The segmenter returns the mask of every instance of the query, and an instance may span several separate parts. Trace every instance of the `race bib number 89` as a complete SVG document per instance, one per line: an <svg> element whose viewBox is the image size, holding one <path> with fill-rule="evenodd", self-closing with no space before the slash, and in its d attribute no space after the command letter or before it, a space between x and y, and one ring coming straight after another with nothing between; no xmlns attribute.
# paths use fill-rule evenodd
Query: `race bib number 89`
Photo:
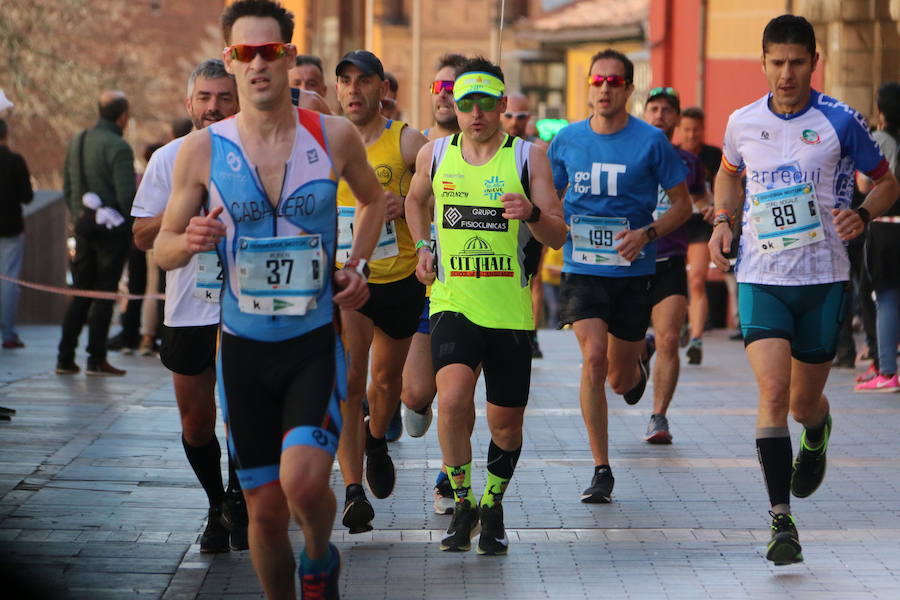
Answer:
<svg viewBox="0 0 900 600"><path fill-rule="evenodd" d="M824 231L818 209L814 186L809 182L752 195L750 199L750 223L757 236L757 248L764 253L774 253L824 241Z"/></svg>
<svg viewBox="0 0 900 600"><path fill-rule="evenodd" d="M324 261L320 234L302 236L266 238L239 238L236 263L238 272L239 309L244 313L269 315L303 315L316 307L316 297L320 293L327 270Z"/></svg>
<svg viewBox="0 0 900 600"><path fill-rule="evenodd" d="M629 223L627 218L587 216L583 215L572 215L571 220L571 234L573 242L572 251L572 261L590 265L617 266L629 266L631 263L623 258L614 247L620 242L615 237L621 232L629 229Z"/></svg>

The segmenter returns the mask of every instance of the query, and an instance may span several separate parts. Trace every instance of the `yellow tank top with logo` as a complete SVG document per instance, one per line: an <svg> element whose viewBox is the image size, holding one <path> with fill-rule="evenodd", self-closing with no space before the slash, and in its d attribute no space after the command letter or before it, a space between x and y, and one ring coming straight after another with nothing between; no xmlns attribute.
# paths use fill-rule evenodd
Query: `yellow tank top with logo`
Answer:
<svg viewBox="0 0 900 600"><path fill-rule="evenodd" d="M371 271L368 282L380 284L401 280L414 273L417 261L414 245L405 219L398 218L383 225L381 237L369 263ZM407 124L390 119L380 137L366 149L368 160L384 190L389 190L402 197L406 196L412 175L403 158L400 144L401 134ZM346 182L341 180L338 186L337 199L339 210L339 230L349 227L352 233L352 218L356 200ZM342 249L347 252L352 234L339 231L338 253L337 261L338 267L342 266Z"/></svg>
<svg viewBox="0 0 900 600"><path fill-rule="evenodd" d="M531 143L507 136L495 155L485 165L475 166L464 161L460 146L461 136L457 134L435 141L432 183L435 200L435 225L437 241L436 278L431 290L430 315L446 311L460 312L475 324L489 328L523 330L534 330L530 285L530 280L539 259L540 247L524 222L504 219L501 196L506 193L528 194L522 182L527 182L527 157Z"/></svg>

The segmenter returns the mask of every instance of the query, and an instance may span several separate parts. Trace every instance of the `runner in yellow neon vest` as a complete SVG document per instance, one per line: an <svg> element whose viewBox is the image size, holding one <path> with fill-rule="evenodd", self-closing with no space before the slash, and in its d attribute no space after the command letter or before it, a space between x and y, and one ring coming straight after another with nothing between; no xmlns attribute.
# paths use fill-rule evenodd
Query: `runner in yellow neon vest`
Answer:
<svg viewBox="0 0 900 600"><path fill-rule="evenodd" d="M521 451L523 417L530 387L532 314L530 298L530 279L535 273L541 242L559 248L567 235L560 203L553 190L549 163L544 152L525 141L507 136L499 127L501 113L507 109L502 70L483 58L474 58L457 68L453 91L461 133L427 143L418 154L416 171L406 202L408 220L419 256L416 274L422 283L433 283L431 298L432 357L440 405L438 428L441 449L456 500L452 522L440 546L443 551L468 551L472 537L481 531L478 554L506 554L507 545L501 501ZM471 490L471 435L474 425L473 395L478 364L483 365L487 394L487 418L492 437L488 452L487 485L479 502ZM437 236L437 257L432 255L429 240L432 195Z"/></svg>
<svg viewBox="0 0 900 600"><path fill-rule="evenodd" d="M416 331L424 302L424 287L415 276L416 259L413 245L403 214L403 196L415 169L416 154L426 141L423 135L401 122L388 120L380 115L380 101L386 89L382 62L369 51L357 50L346 54L337 66L337 95L344 114L356 127L367 147L367 157L385 191L387 208L386 220L370 263L369 300L359 311L342 311L343 330L349 357L347 401L341 406L345 426L340 440L338 458L346 489L345 506L342 521L352 534L371 530L374 513L361 484L364 450L366 458L366 479L374 496L384 499L391 494L395 481L394 465L388 453L385 435L389 422L399 406L403 368L412 337ZM348 187L339 185L337 194L339 211L337 261L342 263L342 254L351 248L353 216L356 200ZM370 417L366 425L362 418L362 396L368 397ZM366 389L369 352L372 356L371 383Z"/></svg>

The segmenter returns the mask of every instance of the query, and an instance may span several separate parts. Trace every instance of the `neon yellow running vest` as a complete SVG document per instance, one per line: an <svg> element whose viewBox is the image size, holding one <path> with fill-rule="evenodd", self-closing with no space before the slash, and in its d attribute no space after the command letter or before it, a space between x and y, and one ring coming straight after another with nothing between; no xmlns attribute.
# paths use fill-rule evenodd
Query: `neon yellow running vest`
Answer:
<svg viewBox="0 0 900 600"><path fill-rule="evenodd" d="M535 246L530 230L524 222L502 218L503 207L500 197L507 192L527 195L522 183L522 170L527 162L529 144L517 138L506 137L499 150L485 165L472 166L463 159L460 144L462 136L458 134L435 141L432 184L435 200L435 225L437 236L436 279L431 289L430 315L445 311L460 312L473 323L488 328L522 330L534 330L530 285L530 273L526 273L526 243Z"/></svg>
<svg viewBox="0 0 900 600"><path fill-rule="evenodd" d="M389 120L380 137L371 145L367 147L368 160L383 188L405 197L413 174L405 164L400 147L401 132L407 125L401 121ZM405 219L399 218L393 221L399 252L396 256L371 261L369 282L382 284L401 280L414 273L418 261L409 229ZM356 206L356 200L346 182L342 180L338 184L337 199L339 206Z"/></svg>

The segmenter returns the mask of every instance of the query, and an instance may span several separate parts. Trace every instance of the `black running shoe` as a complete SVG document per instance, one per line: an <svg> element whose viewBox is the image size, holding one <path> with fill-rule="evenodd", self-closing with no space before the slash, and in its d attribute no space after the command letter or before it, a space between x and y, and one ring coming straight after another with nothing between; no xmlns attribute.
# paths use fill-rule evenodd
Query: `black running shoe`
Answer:
<svg viewBox="0 0 900 600"><path fill-rule="evenodd" d="M614 485L614 479L610 467L605 465L595 467L595 471L592 480L591 485L581 494L581 501L585 503L611 503L611 495Z"/></svg>
<svg viewBox="0 0 900 600"><path fill-rule="evenodd" d="M506 555L508 552L508 538L505 531L503 519L503 511L502 506L499 502L490 507L483 505L479 507L481 531L477 547L477 553L481 555Z"/></svg>
<svg viewBox="0 0 900 600"><path fill-rule="evenodd" d="M338 550L333 544L329 544L331 559L326 570L318 573L305 572L301 560L298 569L298 575L300 582L300 600L340 600L339 587L340 561L340 554Z"/></svg>
<svg viewBox="0 0 900 600"><path fill-rule="evenodd" d="M249 549L248 534L248 517L247 510L243 495L240 490L228 490L223 501L221 521L223 526L228 530L231 549L238 551Z"/></svg>
<svg viewBox="0 0 900 600"><path fill-rule="evenodd" d="M208 514L208 519L206 527L200 538L200 549L201 553L220 553L229 551L228 532L222 524L221 521L222 509L218 505L217 507L210 507Z"/></svg>
<svg viewBox="0 0 900 600"><path fill-rule="evenodd" d="M373 529L372 522L375 514L372 506L366 497L365 492L362 486L358 484L347 485L345 504L342 520L342 524L349 529L349 533L354 534L370 531Z"/></svg>
<svg viewBox="0 0 900 600"><path fill-rule="evenodd" d="M766 558L778 566L798 563L804 561L794 518L787 514L776 514L770 511L769 513L772 518L772 536L767 548Z"/></svg>
<svg viewBox="0 0 900 600"><path fill-rule="evenodd" d="M366 463L365 476L370 490L376 498L383 499L388 497L392 493L395 483L396 475L393 462L388 452L388 447L385 439L374 439L366 426L366 440L365 447Z"/></svg>
<svg viewBox="0 0 900 600"><path fill-rule="evenodd" d="M826 419L824 434L820 444L815 450L809 449L807 439L806 430L801 434L800 449L793 465L791 480L791 491L794 496L800 498L805 498L814 493L823 481L826 470L826 453L832 427L832 423L830 413Z"/></svg>
<svg viewBox="0 0 900 600"><path fill-rule="evenodd" d="M652 334L648 334L645 339L646 353L648 357L639 359L640 380L636 386L624 394L623 397L628 405L638 404L645 390L649 378L650 368L650 361L655 352L655 338Z"/></svg>
<svg viewBox="0 0 900 600"><path fill-rule="evenodd" d="M702 363L703 351L702 340L696 339L690 341L690 344L687 350L686 355L688 359L688 364L693 365L699 365Z"/></svg>
<svg viewBox="0 0 900 600"><path fill-rule="evenodd" d="M466 500L457 503L454 509L452 522L440 544L440 550L456 552L469 551L471 547L471 539L479 534L480 528L478 509Z"/></svg>

